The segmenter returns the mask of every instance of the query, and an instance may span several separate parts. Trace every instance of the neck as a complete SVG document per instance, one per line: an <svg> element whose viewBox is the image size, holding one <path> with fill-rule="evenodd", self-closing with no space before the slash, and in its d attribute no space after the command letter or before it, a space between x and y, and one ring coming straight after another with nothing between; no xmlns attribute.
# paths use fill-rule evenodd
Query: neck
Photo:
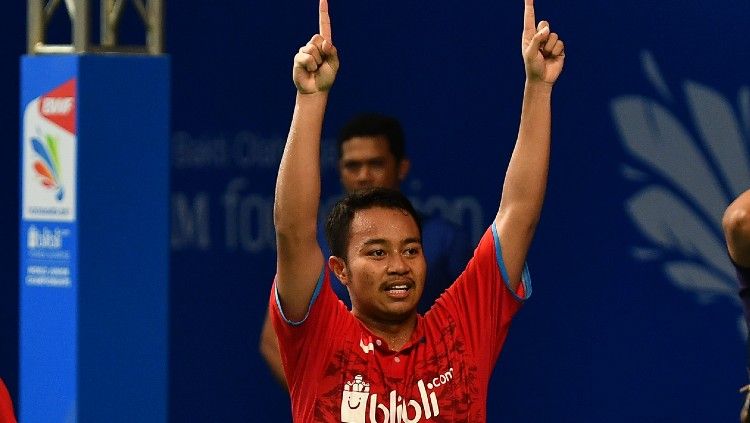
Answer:
<svg viewBox="0 0 750 423"><path fill-rule="evenodd" d="M377 319L359 312L354 308L352 312L367 328L377 336L383 339L388 345L389 349L396 351L400 350L409 340L416 327L417 317L417 312L412 313L403 320L392 321Z"/></svg>

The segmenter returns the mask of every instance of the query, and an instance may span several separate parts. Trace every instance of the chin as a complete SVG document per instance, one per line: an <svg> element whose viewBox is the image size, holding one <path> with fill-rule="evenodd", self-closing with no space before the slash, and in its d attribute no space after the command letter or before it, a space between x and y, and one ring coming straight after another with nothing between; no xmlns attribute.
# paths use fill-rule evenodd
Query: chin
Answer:
<svg viewBox="0 0 750 423"><path fill-rule="evenodd" d="M413 304L402 304L392 305L384 310L384 314L386 314L391 320L396 321L400 321L405 320L411 317L417 313L417 303Z"/></svg>

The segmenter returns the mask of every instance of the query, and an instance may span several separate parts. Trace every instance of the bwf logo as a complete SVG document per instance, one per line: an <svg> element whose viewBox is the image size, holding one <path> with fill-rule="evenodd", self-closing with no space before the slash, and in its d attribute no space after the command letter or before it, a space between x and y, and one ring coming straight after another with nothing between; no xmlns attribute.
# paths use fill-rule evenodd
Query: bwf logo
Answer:
<svg viewBox="0 0 750 423"><path fill-rule="evenodd" d="M53 97L46 97L42 99L41 107L42 115L46 116L59 115L68 115L73 111L74 101L74 97L61 97L57 98Z"/></svg>
<svg viewBox="0 0 750 423"><path fill-rule="evenodd" d="M42 96L41 96L38 107L40 115L72 134L76 134L76 97L77 99L76 79L73 78L59 86Z"/></svg>
<svg viewBox="0 0 750 423"><path fill-rule="evenodd" d="M449 383L453 378L453 367L446 372L434 378L425 384L423 380L418 380L417 385L420 395L419 401L412 399L406 400L393 389L388 396L388 404L378 403L378 394L370 394L370 386L361 375L356 375L354 380L346 383L343 390L341 408L341 423L416 423L420 421L423 417L428 420L439 415L440 411L435 389L440 386Z"/></svg>

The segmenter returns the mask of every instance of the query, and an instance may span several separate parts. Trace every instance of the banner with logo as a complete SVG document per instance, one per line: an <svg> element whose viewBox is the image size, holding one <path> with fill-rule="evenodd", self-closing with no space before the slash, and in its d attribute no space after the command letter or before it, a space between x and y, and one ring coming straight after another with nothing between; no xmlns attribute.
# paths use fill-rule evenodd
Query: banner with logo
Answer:
<svg viewBox="0 0 750 423"><path fill-rule="evenodd" d="M75 416L76 401L78 284L77 275L78 236L76 205L78 140L76 127L77 113L76 64L72 61L61 60L62 71L57 74L57 78L46 78L41 72L28 69L22 92L21 181L20 269L21 294L20 339L21 372L25 383L46 389L22 389L21 401L25 406L21 408L23 421L67 421Z"/></svg>
<svg viewBox="0 0 750 423"><path fill-rule="evenodd" d="M26 56L22 58L21 212L20 237L20 421L31 423L90 421L165 421L167 415L169 246L168 234L169 164L169 58L134 55Z"/></svg>

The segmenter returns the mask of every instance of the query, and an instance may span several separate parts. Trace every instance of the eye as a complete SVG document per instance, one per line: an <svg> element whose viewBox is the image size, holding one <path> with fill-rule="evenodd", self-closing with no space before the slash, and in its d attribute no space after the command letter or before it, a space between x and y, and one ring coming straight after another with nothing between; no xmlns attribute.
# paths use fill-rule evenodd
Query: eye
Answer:
<svg viewBox="0 0 750 423"><path fill-rule="evenodd" d="M368 251L368 255L374 257L384 257L385 255L385 251L381 249L376 249L369 252Z"/></svg>
<svg viewBox="0 0 750 423"><path fill-rule="evenodd" d="M356 162L345 162L343 167L346 171L351 172L356 172L362 167L362 163Z"/></svg>
<svg viewBox="0 0 750 423"><path fill-rule="evenodd" d="M385 166L385 160L381 159L376 159L368 162L368 165L373 168L380 169L384 168Z"/></svg>
<svg viewBox="0 0 750 423"><path fill-rule="evenodd" d="M404 251L404 255L409 256L415 256L419 254L420 250L420 248L418 247L409 247Z"/></svg>

